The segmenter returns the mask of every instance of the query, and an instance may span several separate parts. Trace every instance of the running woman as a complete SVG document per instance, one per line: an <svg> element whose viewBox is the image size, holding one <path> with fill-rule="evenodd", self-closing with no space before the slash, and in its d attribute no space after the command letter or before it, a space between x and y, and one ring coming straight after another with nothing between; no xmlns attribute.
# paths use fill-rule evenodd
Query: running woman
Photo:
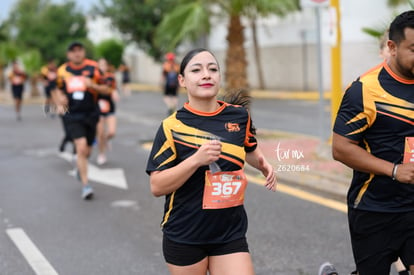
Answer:
<svg viewBox="0 0 414 275"><path fill-rule="evenodd" d="M74 42L69 45L67 52L67 57L69 61L58 68L57 87L52 93L52 97L56 105L57 111L62 114L64 123L75 145L77 156L77 175L83 186L82 191L82 199L91 199L93 195L93 190L88 181L87 175L88 167L88 159L91 153L92 147L96 134L96 128L99 118L99 110L97 102L98 93L109 94L111 91L107 85L98 84L101 77L101 75L96 62L85 58L85 47L79 42Z"/></svg>
<svg viewBox="0 0 414 275"><path fill-rule="evenodd" d="M204 275L209 271L211 275L224 274L253 275L254 270L246 239L247 223L246 211L243 205L244 194L247 182L243 169L245 161L262 172L266 179L266 187L270 190L275 190L276 180L274 169L266 160L258 147L249 113L244 107L217 100L221 80L219 64L211 52L204 49L194 49L185 56L181 64L178 78L180 86L186 88L188 95L188 101L183 107L163 121L156 135L147 166L146 171L150 176L151 193L155 196L166 196L163 220L161 224L163 232L163 254L171 275L180 274Z"/></svg>
<svg viewBox="0 0 414 275"><path fill-rule="evenodd" d="M107 85L111 91L111 93L107 95L99 94L98 99L98 103L100 110L100 117L99 122L97 126L97 134L98 146L99 152L97 158L97 164L102 165L107 162L107 158L106 153L109 148L109 141L115 136L116 130L115 102L119 97L116 88L116 83L114 74L106 59L100 58L98 61L98 65L100 70L102 74L101 83Z"/></svg>
<svg viewBox="0 0 414 275"><path fill-rule="evenodd" d="M21 69L17 61L14 61L12 65L12 69L9 75L8 74L8 78L11 84L12 95L14 100L15 106L16 119L19 121L23 120L22 119L21 114L21 108L23 96L24 88L24 84L27 78L27 74Z"/></svg>

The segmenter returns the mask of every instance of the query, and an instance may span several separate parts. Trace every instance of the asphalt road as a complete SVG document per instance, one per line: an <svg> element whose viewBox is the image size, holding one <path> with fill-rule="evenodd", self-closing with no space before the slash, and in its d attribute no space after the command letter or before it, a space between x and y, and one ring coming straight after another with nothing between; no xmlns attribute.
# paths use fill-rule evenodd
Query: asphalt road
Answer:
<svg viewBox="0 0 414 275"><path fill-rule="evenodd" d="M144 171L149 151L141 145L152 139L166 112L160 93L134 93L131 97L123 98L118 105L118 133L112 143L113 150L109 154L109 162L104 166L96 168L96 151L89 161L95 168L97 176L112 172L117 183L125 181L127 186L92 181L96 193L94 201L83 201L80 197L80 184L69 174L74 165L58 155L57 149L62 133L60 120L45 117L39 105L25 105L23 109L23 122L15 122L12 106L0 105L0 230L0 274L23 275L39 274L88 275L138 274L153 275L168 274L162 257L160 224L164 198L155 198L150 194L147 176ZM273 193L256 184L249 184L245 203L249 218L248 239L257 275L316 275L319 265L327 260L333 262L341 274L352 272L353 264L346 218L344 213L280 192ZM318 114L319 102L255 100L252 108L255 124L260 128L296 131L306 134L318 135L315 119ZM36 272L31 264L41 270ZM182 96L180 102L185 100Z"/></svg>

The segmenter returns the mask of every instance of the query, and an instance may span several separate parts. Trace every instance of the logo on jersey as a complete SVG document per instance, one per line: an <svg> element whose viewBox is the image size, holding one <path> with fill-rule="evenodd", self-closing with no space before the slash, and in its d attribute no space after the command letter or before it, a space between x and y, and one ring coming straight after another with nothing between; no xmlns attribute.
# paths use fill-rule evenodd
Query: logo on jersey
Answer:
<svg viewBox="0 0 414 275"><path fill-rule="evenodd" d="M238 132L240 131L240 127L238 123L233 123L229 122L225 124L225 127L228 132Z"/></svg>

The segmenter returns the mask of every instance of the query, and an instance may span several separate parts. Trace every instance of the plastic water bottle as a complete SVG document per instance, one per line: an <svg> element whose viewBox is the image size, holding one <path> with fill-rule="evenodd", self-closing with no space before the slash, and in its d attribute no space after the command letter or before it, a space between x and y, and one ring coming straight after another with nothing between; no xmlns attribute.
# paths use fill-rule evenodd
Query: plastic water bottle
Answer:
<svg viewBox="0 0 414 275"><path fill-rule="evenodd" d="M209 168L211 172L211 173L215 174L214 173L222 171L221 170L221 169L217 162L213 162L209 164Z"/></svg>
<svg viewBox="0 0 414 275"><path fill-rule="evenodd" d="M222 171L221 170L221 169L217 162L215 161L209 164L209 168L211 172L211 173L215 174L214 173ZM211 142L212 140L216 140L220 141L220 138L216 136L211 136L210 138Z"/></svg>

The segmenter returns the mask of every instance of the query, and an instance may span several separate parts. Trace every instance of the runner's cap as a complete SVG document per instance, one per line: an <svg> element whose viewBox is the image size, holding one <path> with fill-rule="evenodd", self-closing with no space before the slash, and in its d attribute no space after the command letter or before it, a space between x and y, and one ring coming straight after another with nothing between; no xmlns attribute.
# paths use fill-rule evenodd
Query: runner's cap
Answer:
<svg viewBox="0 0 414 275"><path fill-rule="evenodd" d="M174 60L175 58L175 54L171 52L169 52L165 55L165 59L168 60Z"/></svg>
<svg viewBox="0 0 414 275"><path fill-rule="evenodd" d="M69 51L71 51L76 47L84 48L84 46L81 42L77 41L73 41L75 42L70 43L67 49Z"/></svg>

